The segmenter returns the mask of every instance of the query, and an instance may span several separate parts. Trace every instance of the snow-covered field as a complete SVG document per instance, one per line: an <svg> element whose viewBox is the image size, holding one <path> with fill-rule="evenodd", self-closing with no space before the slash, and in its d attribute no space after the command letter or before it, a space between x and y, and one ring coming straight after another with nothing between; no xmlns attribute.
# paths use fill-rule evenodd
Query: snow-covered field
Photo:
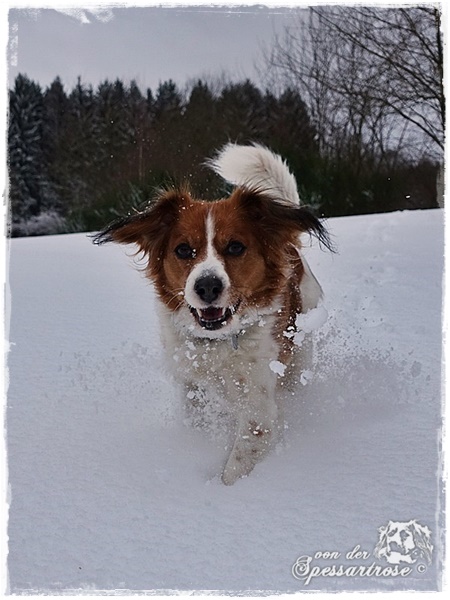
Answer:
<svg viewBox="0 0 450 600"><path fill-rule="evenodd" d="M8 460L11 495L9 522L9 575L11 593L111 590L214 590L251 593L359 590L439 590L441 576L442 530L440 437L441 415L441 315L443 260L443 212L435 210L330 219L328 224L340 252L334 256L313 245L307 256L325 291L329 321L314 334L316 347L312 379L283 392L287 430L277 449L246 478L226 488L217 476L225 460L227 437L220 427L196 428L186 422L178 391L164 365L151 285L136 271L124 248L113 246L95 247L84 234L11 240L10 249L10 323L9 386L7 402ZM423 557L399 565L409 573L395 576L395 566L373 556L379 529L390 521L406 522L414 520L431 530L433 549L431 566ZM375 563L384 567L383 575L337 575L339 565L369 566ZM296 579L291 571L298 558L310 556L314 577ZM358 545L366 554L345 556ZM336 570L317 571L326 564Z"/></svg>

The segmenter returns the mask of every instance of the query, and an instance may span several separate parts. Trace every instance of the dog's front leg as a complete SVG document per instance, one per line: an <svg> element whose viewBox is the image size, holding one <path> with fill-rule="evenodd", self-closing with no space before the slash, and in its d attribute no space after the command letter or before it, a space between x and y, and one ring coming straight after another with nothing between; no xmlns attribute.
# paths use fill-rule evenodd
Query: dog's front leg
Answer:
<svg viewBox="0 0 450 600"><path fill-rule="evenodd" d="M271 372L264 377L265 381L255 384L241 379L240 392L237 402L237 433L235 441L222 475L222 481L227 485L231 485L239 478L248 475L270 448L277 428L277 407L275 399L276 376Z"/></svg>

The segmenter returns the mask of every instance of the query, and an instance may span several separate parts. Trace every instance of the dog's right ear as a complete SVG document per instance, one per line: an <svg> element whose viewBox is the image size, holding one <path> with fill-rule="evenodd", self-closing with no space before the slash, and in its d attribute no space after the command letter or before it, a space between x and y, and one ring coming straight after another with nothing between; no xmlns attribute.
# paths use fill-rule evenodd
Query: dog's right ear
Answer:
<svg viewBox="0 0 450 600"><path fill-rule="evenodd" d="M166 235L178 217L181 207L191 200L188 192L172 190L160 194L156 201L148 208L143 211L124 217L118 218L101 231L93 235L93 244L100 245L110 242L114 242L122 244L136 244L141 251L148 255L159 252Z"/></svg>

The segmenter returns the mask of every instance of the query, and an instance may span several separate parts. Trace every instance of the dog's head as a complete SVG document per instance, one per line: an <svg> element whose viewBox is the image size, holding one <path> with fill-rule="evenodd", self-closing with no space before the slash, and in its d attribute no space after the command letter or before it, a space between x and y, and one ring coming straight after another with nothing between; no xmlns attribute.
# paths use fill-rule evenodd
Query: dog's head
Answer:
<svg viewBox="0 0 450 600"><path fill-rule="evenodd" d="M379 529L379 540L374 553L377 558L385 558L388 563L393 564L409 563L414 564L420 558L425 559L430 565L433 547L431 543L431 533L428 527L422 525L413 520L406 522L401 522L389 521L389 523Z"/></svg>
<svg viewBox="0 0 450 600"><path fill-rule="evenodd" d="M187 190L172 190L161 193L150 207L144 211L118 220L95 236L94 242L99 244L112 241L124 244L134 244L144 253L147 263L146 270L164 304L172 311L179 326L189 328L195 336L214 338L235 333L261 315L278 309L277 297L299 260L296 249L299 233L309 232L315 235L329 248L330 243L322 224L304 207L287 206L256 191L237 187L229 198L212 202L193 199Z"/></svg>

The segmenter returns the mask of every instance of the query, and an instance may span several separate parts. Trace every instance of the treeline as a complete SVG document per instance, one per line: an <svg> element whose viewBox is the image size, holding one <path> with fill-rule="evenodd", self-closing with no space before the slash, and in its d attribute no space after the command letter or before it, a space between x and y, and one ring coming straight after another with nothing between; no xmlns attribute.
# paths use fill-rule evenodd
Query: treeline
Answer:
<svg viewBox="0 0 450 600"><path fill-rule="evenodd" d="M188 180L195 195L215 199L225 193L224 183L204 165L204 161L226 142L260 142L281 154L288 162L298 181L301 197L323 217L388 211L409 208L436 207L436 182L437 164L426 158L413 162L396 153L381 152L375 147L364 147L358 142L358 158L352 139L342 140L339 153L334 155L319 148L318 136L302 98L294 89L286 88L280 93L263 92L251 82L212 84L199 80L183 92L170 80L160 84L155 93L148 88L144 94L135 82L126 85L120 80L103 82L96 89L79 81L67 94L59 77L45 90L25 75L18 75L10 95L9 124L9 182L10 232L12 236L96 230L119 214L123 214L149 200L155 187Z"/></svg>

